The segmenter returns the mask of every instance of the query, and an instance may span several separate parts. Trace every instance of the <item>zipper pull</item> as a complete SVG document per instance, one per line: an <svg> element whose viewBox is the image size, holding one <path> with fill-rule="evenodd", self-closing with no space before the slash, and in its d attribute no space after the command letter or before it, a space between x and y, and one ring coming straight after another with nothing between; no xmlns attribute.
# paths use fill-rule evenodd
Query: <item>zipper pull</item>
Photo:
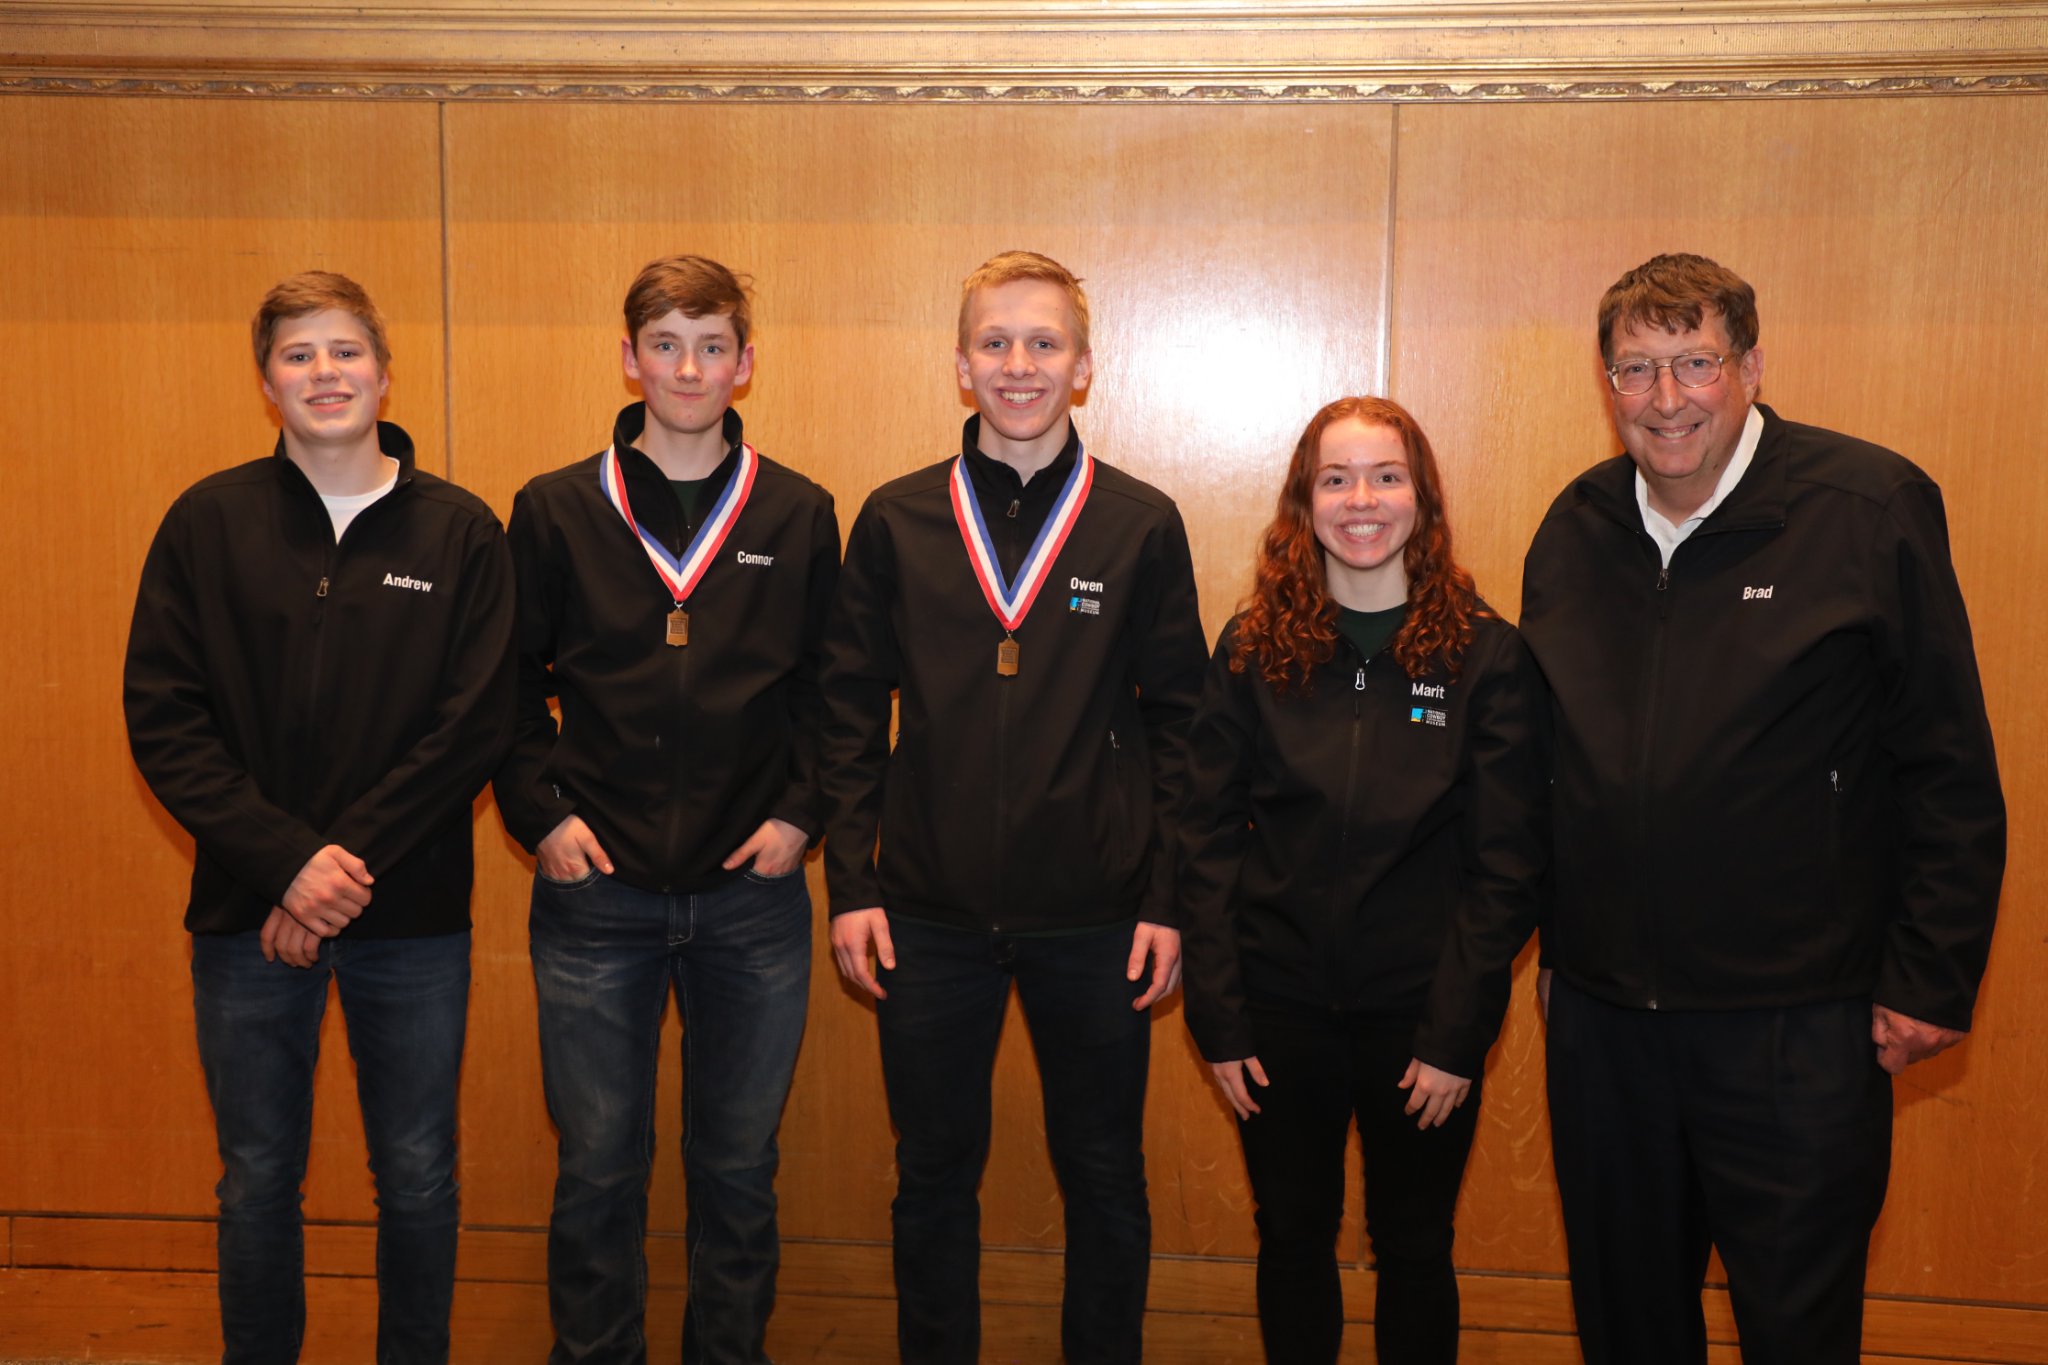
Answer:
<svg viewBox="0 0 2048 1365"><path fill-rule="evenodd" d="M1362 666L1357 669L1354 685L1355 691L1362 692L1366 690L1365 670Z"/></svg>
<svg viewBox="0 0 2048 1365"><path fill-rule="evenodd" d="M1017 498L1012 501L1007 509L1006 516L1011 519L1015 519L1019 513L1021 505L1021 498Z"/></svg>
<svg viewBox="0 0 2048 1365"><path fill-rule="evenodd" d="M1655 589L1661 593L1667 590L1669 578L1669 565L1660 567Z"/></svg>
<svg viewBox="0 0 2048 1365"><path fill-rule="evenodd" d="M324 598L328 595L329 585L329 579L324 575L320 580L316 590L316 598Z"/></svg>
<svg viewBox="0 0 2048 1365"><path fill-rule="evenodd" d="M1830 770L1828 775L1832 791L1838 796L1841 791L1838 770Z"/></svg>

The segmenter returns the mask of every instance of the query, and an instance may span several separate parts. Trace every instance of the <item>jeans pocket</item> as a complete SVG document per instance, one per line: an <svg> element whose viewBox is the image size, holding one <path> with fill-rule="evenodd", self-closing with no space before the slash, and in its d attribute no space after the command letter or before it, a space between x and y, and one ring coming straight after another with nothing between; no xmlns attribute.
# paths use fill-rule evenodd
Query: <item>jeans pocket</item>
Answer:
<svg viewBox="0 0 2048 1365"><path fill-rule="evenodd" d="M601 874L594 865L587 868L586 873L580 877L570 880L557 880L548 876L537 867L535 873L537 881L553 890L564 891L581 889L593 885Z"/></svg>
<svg viewBox="0 0 2048 1365"><path fill-rule="evenodd" d="M743 877L757 884L766 885L780 885L803 874L804 864L801 858L791 870L783 874L767 875L757 872L752 864L741 871Z"/></svg>

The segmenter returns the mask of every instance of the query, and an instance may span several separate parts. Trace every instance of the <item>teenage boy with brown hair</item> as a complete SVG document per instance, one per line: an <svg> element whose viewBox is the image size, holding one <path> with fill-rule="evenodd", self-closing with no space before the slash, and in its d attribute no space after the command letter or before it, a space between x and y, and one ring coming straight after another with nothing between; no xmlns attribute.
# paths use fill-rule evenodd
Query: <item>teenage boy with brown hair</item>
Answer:
<svg viewBox="0 0 2048 1365"><path fill-rule="evenodd" d="M645 266L626 294L622 364L645 398L620 410L607 450L531 481L516 497L509 530L519 585L518 740L493 786L508 830L537 857L529 918L547 1102L560 1136L548 1260L556 1362L644 1362L646 1188L652 1161L660 1022L672 984L683 1021L683 1140L689 1277L682 1360L759 1365L775 1291L777 1131L805 1023L812 914L802 859L821 826L815 795L818 645L838 568L839 534L830 495L747 444L731 396L752 374L751 311L744 284L717 261L676 255Z"/></svg>
<svg viewBox="0 0 2048 1365"><path fill-rule="evenodd" d="M479 499L415 466L411 438L378 417L390 354L379 313L359 284L333 272L303 272L271 289L252 324L255 358L282 428L274 455L214 474L185 492L167 513L144 565L127 656L124 694L132 753L151 789L197 843L188 910L198 1040L223 1161L217 1242L225 1362L296 1361L305 1324L301 1203L321 1018L332 982L339 988L377 1193L378 1361L445 1362L457 1240L456 1095L469 984L472 803L509 738L513 586L499 521Z"/></svg>
<svg viewBox="0 0 2048 1365"><path fill-rule="evenodd" d="M1087 454L1068 412L1092 374L1087 301L1075 276L1044 255L1011 251L989 261L964 281L956 362L960 386L976 403L957 455L876 489L856 520L826 650L828 863L834 953L843 976L874 997L900 1178L893 1219L900 1350L905 1361L973 1363L979 1343L977 1188L990 1144L992 1066L1008 991L1015 981L1039 1061L1049 1150L1066 1202L1066 1280L1061 1339L1069 1362L1136 1362L1140 1356L1151 1237L1141 1143L1151 1004L1173 990L1180 974L1166 831L1184 779L1184 740L1206 659L1185 529L1170 498ZM888 748L891 690L901 710L897 747Z"/></svg>

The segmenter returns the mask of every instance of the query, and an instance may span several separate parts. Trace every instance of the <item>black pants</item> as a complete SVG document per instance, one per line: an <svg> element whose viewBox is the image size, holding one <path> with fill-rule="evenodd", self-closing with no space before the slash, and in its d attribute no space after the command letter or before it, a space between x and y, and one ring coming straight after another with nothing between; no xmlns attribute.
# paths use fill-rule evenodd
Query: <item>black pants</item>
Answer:
<svg viewBox="0 0 2048 1365"><path fill-rule="evenodd" d="M1039 938L994 935L928 924L898 914L889 920L898 965L882 974L889 996L878 1004L882 1064L891 1117L897 1128L898 1191L892 1207L900 1353L906 1365L972 1365L979 1359L980 1184L992 1136L992 1074L1009 991L1016 986L1039 1067L1047 1143L1064 1202L1066 1252L1060 1338L1068 1365L1138 1365L1149 1275L1150 1221L1142 1144L1151 1016L1131 1006L1147 985L1124 977L1136 923L1130 920L1100 930Z"/></svg>
<svg viewBox="0 0 2048 1365"><path fill-rule="evenodd" d="M1745 1365L1854 1365L1859 1360L1865 1262L1889 1173L1892 1109L1890 1079L1875 1063L1868 1000L1728 1012L1656 1012L1610 1006L1574 989L1560 978L1552 990L1548 1028L1548 1090L1554 1152L1582 1350L1588 1365L1701 1365L1707 1358L1701 1291L1711 1243L1722 1253Z"/></svg>
<svg viewBox="0 0 2048 1365"><path fill-rule="evenodd" d="M1268 1359L1276 1365L1328 1365L1337 1360L1344 1323L1335 1248L1344 1203L1346 1143L1355 1115L1363 1148L1366 1222L1378 1279L1374 1324L1377 1358L1386 1365L1449 1365L1457 1356L1459 1298L1452 1262L1453 1214L1477 1119L1479 1086L1443 1126L1422 1130L1402 1111L1409 1094L1397 1086L1410 1060L1415 1020L1254 1011L1251 1028L1269 1086L1250 1087L1261 1112L1238 1124L1257 1208L1260 1242L1256 1283L1261 1329Z"/></svg>

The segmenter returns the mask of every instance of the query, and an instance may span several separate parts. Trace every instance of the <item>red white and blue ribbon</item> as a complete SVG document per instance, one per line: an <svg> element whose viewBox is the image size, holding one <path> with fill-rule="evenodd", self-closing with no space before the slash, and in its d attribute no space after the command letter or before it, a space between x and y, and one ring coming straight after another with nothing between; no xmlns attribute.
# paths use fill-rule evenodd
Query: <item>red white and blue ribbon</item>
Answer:
<svg viewBox="0 0 2048 1365"><path fill-rule="evenodd" d="M679 608L688 598L716 556L749 497L758 469L759 457L752 447L742 442L738 461L719 498L679 559L671 555L659 539L638 524L631 511L624 476L615 446L607 449L600 462L600 484L604 494L638 538L656 572Z"/></svg>
<svg viewBox="0 0 2048 1365"><path fill-rule="evenodd" d="M950 478L951 503L970 561L987 602L1005 630L1013 632L1026 617L1089 496L1092 485L1093 460L1082 450L1077 451L1074 467L1014 580L1006 580L971 485L964 455L957 457Z"/></svg>

